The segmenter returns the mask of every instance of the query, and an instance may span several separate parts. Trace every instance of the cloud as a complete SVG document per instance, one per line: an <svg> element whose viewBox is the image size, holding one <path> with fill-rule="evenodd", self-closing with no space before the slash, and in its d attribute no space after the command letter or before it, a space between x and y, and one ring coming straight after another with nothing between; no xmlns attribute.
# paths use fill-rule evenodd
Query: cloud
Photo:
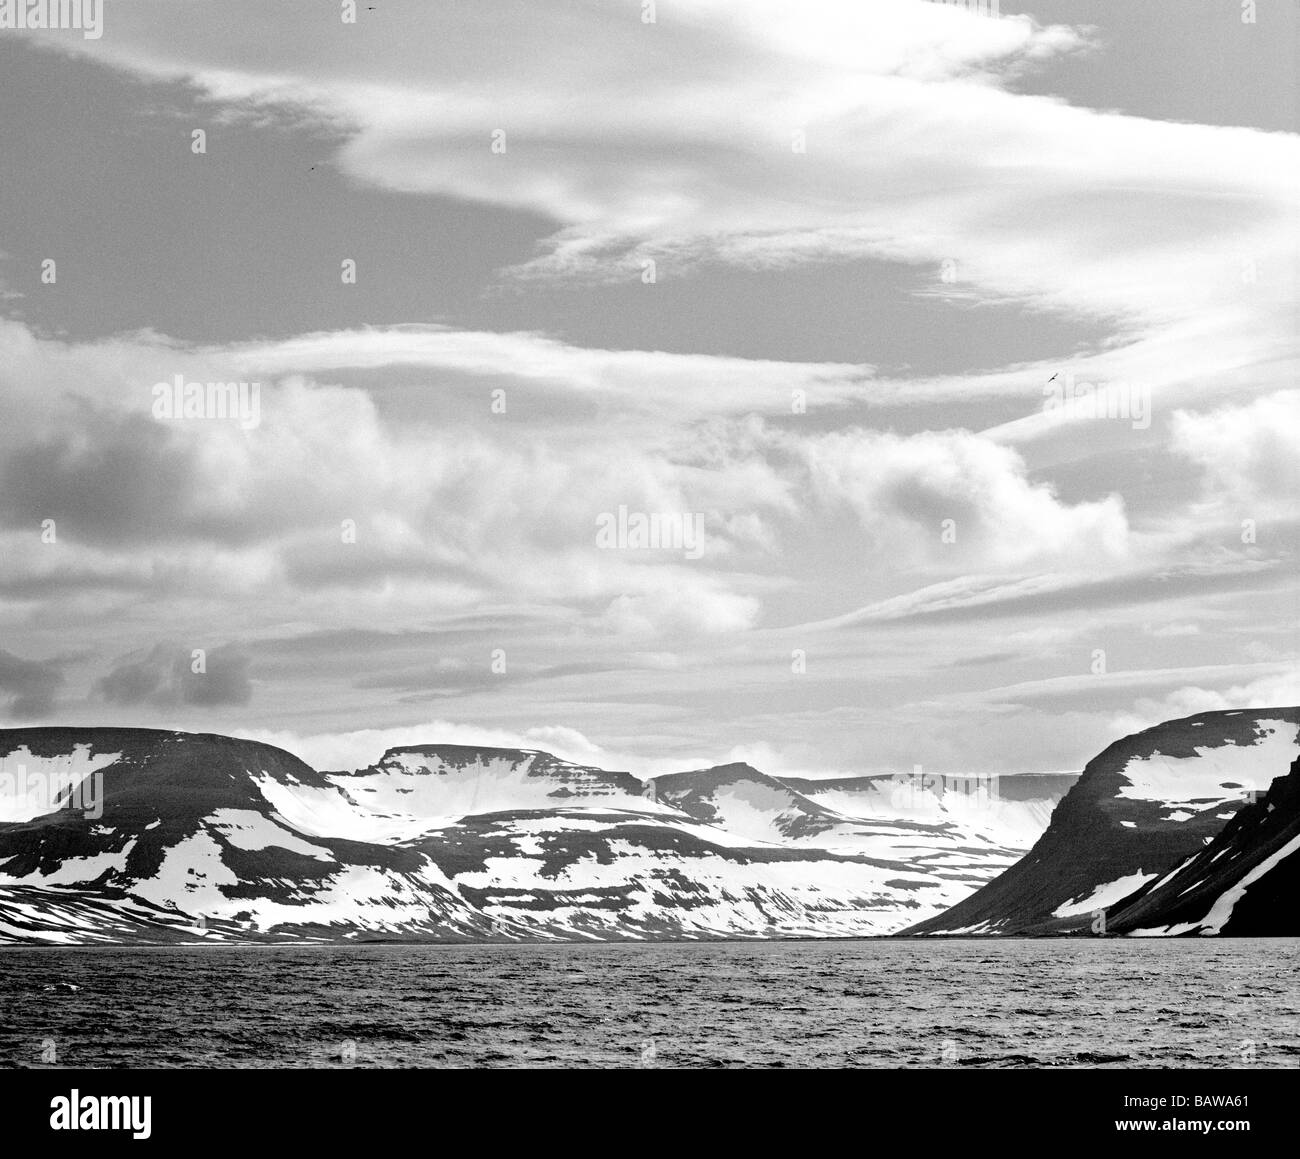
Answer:
<svg viewBox="0 0 1300 1159"><path fill-rule="evenodd" d="M1198 675L1229 624L1242 638L1273 639L1289 573L1280 523L1296 489L1293 403L1250 399L1293 387L1298 353L1285 256L1295 249L1296 135L1158 122L1016 93L1013 79L1083 47L1084 32L912 0L660 4L657 24L642 24L639 4L388 0L351 27L307 0L176 6L144 0L117 11L102 42L49 35L42 47L192 86L211 111L214 146L279 126L333 159L353 191L382 190L512 208L553 224L532 260L501 274L512 293L628 278L653 259L660 293L718 261L761 272L866 258L912 266L898 282L968 309L1011 303L1080 325L1092 352L930 378L863 364L759 361L647 350L582 349L551 335L438 325L359 327L201 347L149 332L78 344L0 320L0 614L17 652L45 656L51 631L77 633L112 669L81 672L95 713L123 717L252 704L248 657L214 650L201 685L181 644L131 652L144 639L199 640L234 622L259 664L257 711L310 737L339 720L402 724L423 692L452 693L483 728L432 722L458 736L540 737L529 721L560 720L614 737L610 747L682 752L705 732L748 752L776 731L788 761L803 770L881 760L1006 761L1009 702L975 704L952 725L937 712L891 715L907 698L1021 683L1024 663L1063 664L1060 639L1009 646L1008 629L1075 631L1098 609L1141 609L1152 622L1213 624L1203 635L1134 632L1188 688L1249 686L1259 674ZM152 420L151 386L179 374L192 381L259 380L262 425ZM1097 384L1150 383L1153 423L1057 422L1042 412L1042 386L1056 370ZM700 559L596 548L594 519L619 507L703 518L707 550ZM1025 763L1103 740L1104 712L1079 712L1077 734L1026 709ZM446 629L468 657L507 645L513 674L553 672L556 680L468 681L438 637ZM628 675L619 661L662 637L674 663ZM810 679L792 682L782 656L820 629ZM1249 549L1222 527L1258 511L1276 526ZM585 734L553 726L565 753L599 752ZM863 684L883 705L863 723ZM57 542L39 539L43 518L57 519ZM509 399L507 415L489 411L492 390Z"/></svg>
<svg viewBox="0 0 1300 1159"><path fill-rule="evenodd" d="M252 686L248 676L249 658L232 645L210 650L187 650L175 645L159 644L146 652L122 658L97 682L96 691L103 700L114 705L128 707L147 705L166 707L181 705L209 708L248 705L252 695Z"/></svg>
<svg viewBox="0 0 1300 1159"><path fill-rule="evenodd" d="M874 371L870 365L830 362L784 362L712 355L578 347L539 333L459 330L442 325L411 325L309 333L271 343L253 342L195 355L230 361L243 374L278 376L294 373L322 376L339 371L413 367L440 370L461 390L479 391L482 384L500 387L519 401L548 395L601 404L584 421L638 423L653 415L660 420L748 413L757 410L790 411L793 390L802 389L821 407L864 401ZM710 383L708 392L694 389L702 380Z"/></svg>
<svg viewBox="0 0 1300 1159"><path fill-rule="evenodd" d="M669 417L668 398L713 372L732 383L738 399L744 383L766 380L787 408L790 390L777 386L787 370L806 385L833 371L699 358L594 352L507 334L493 353L492 372L504 372L513 357L571 390L598 390L608 380L634 398L639 374L643 398L660 382L664 410L651 422L625 415L622 425L583 420L535 430L524 440L510 423L458 416L441 423L435 406L413 422L386 413L382 390L320 382L293 371L298 359L317 370L337 356L348 335L314 336L270 346L197 350L152 335L79 345L34 339L22 326L4 324L0 341L17 355L0 379L12 383L5 435L13 443L0 458L0 526L7 526L0 590L19 600L96 592L224 602L235 597L296 618L293 593L332 608L347 592L368 599L390 623L403 604L451 613L485 602L567 606L597 635L741 631L754 623L760 603L744 561L771 558L780 549L774 519L795 513L792 485L748 422L685 412ZM151 384L177 375L188 381L259 378L261 423L253 429L219 419L154 419ZM620 509L699 521L705 556L685 563L680 552L599 550L597 518ZM458 358L457 336L438 331L371 334L380 360ZM131 696L131 678L104 686L109 695ZM484 335L467 335L478 358L493 348ZM51 518L58 533L47 543L35 534ZM347 614L363 616L365 604L353 602Z"/></svg>
<svg viewBox="0 0 1300 1159"><path fill-rule="evenodd" d="M1085 45L1085 33L1019 16L996 19L924 0L808 0L794 17L781 0L671 5L654 24L642 23L637 6L585 3L541 11L518 2L485 10L472 0L429 8L397 1L349 29L303 14L290 37L268 37L260 9L227 4L219 16L147 3L117 15L113 36L91 43L44 42L152 77L186 78L227 108L258 114L277 105L308 112L347 133L336 160L349 178L373 185L540 212L557 222L557 231L525 274L618 278L653 256L668 273L709 257L756 266L870 255L932 266L955 261L963 293L1022 298L1046 306L1161 323L1221 309L1236 293L1220 274L1223 262L1277 251L1294 230L1289 182L1300 152L1290 135L1143 120L1006 90L1006 81Z"/></svg>
<svg viewBox="0 0 1300 1159"><path fill-rule="evenodd" d="M68 533L92 543L130 544L144 535L161 538L185 533L187 523L202 515L194 509L200 498L195 487L197 467L190 450L161 426L140 415L116 413L88 406L73 421L73 427L12 451L0 467L0 518L11 526L36 525L49 518Z"/></svg>
<svg viewBox="0 0 1300 1159"><path fill-rule="evenodd" d="M1172 415L1172 449L1198 463L1204 470L1207 496L1212 500L1256 509L1262 514L1291 512L1300 489L1300 390L1271 393L1244 406L1228 406L1206 413L1181 410Z"/></svg>
<svg viewBox="0 0 1300 1159"><path fill-rule="evenodd" d="M601 618L601 625L618 635L657 636L703 633L710 634L740 631L752 627L760 607L758 599L717 589L711 590L697 586L693 588L674 587L639 596L621 595L610 603Z"/></svg>
<svg viewBox="0 0 1300 1159"><path fill-rule="evenodd" d="M1136 732L1163 721L1209 711L1289 707L1300 704L1300 667L1272 673L1254 680L1221 688L1209 688L1196 684L1183 685L1160 698L1139 698L1134 704L1132 710L1115 715L1111 720L1111 726L1118 737ZM1285 768L1277 770L1279 777L1286 772Z"/></svg>
<svg viewBox="0 0 1300 1159"><path fill-rule="evenodd" d="M644 756L606 750L576 729L560 725L542 725L518 730L437 720L414 725L330 733L301 734L280 730L232 730L232 734L284 748L320 771L351 771L373 765L389 748L435 744L449 744L541 750L573 763L629 772L639 776L650 776L700 766L674 759L651 759Z"/></svg>
<svg viewBox="0 0 1300 1159"><path fill-rule="evenodd" d="M1103 577L1085 573L1043 573L1027 576L968 575L919 588L831 619L803 625L806 630L836 630L853 626L922 619L938 622L975 621L988 618L1028 615L1065 615L1091 609L1167 601L1239 591L1284 590L1294 585L1293 576L1274 562L1227 556L1213 561L1134 569Z"/></svg>
<svg viewBox="0 0 1300 1159"><path fill-rule="evenodd" d="M1023 459L1013 450L965 430L941 431L902 436L889 432L866 430L835 433L803 446L814 488L824 500L851 508L878 552L896 560L900 554L919 563L946 562L951 570L1015 569L1035 564L1059 567L1072 563L1114 567L1125 562L1131 548L1122 499L1116 494L1097 502L1062 504L1049 485L1030 483Z"/></svg>
<svg viewBox="0 0 1300 1159"><path fill-rule="evenodd" d="M1173 622L1154 625L1147 623L1142 624L1144 634L1157 638L1185 637L1199 635L1201 630L1198 624Z"/></svg>
<svg viewBox="0 0 1300 1159"><path fill-rule="evenodd" d="M47 717L54 709L57 693L64 680L64 676L58 665L52 662L39 662L24 659L5 650L0 650L0 693L10 698L6 707L7 714L15 719Z"/></svg>

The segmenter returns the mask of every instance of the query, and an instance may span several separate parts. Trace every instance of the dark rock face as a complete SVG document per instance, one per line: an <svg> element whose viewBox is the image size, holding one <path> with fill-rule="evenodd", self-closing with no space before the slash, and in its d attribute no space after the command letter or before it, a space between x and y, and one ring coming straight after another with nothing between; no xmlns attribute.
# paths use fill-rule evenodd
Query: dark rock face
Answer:
<svg viewBox="0 0 1300 1159"><path fill-rule="evenodd" d="M1300 936L1300 757L1285 776L1275 779L1265 794L1239 811L1210 843L1170 873L1119 904L1107 916L1107 930L1116 934L1171 935Z"/></svg>
<svg viewBox="0 0 1300 1159"><path fill-rule="evenodd" d="M993 881L947 911L903 932L914 934L1054 934L1089 931L1096 910L1117 914L1140 892L1208 847L1242 809L1296 758L1300 708L1207 712L1156 726L1112 744L1086 766L1081 777L1056 808L1047 830L1023 859Z"/></svg>

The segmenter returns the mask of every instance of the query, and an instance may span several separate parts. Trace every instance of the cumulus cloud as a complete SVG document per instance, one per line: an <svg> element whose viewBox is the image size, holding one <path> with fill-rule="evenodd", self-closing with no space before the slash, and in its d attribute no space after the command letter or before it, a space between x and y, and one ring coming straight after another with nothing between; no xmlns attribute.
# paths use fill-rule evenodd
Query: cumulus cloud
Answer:
<svg viewBox="0 0 1300 1159"><path fill-rule="evenodd" d="M1293 511L1296 497L1300 492L1300 390L1271 393L1243 406L1229 406L1205 413L1181 410L1172 415L1172 449L1198 463L1204 470L1208 497L1237 504L1258 505L1263 512Z"/></svg>
<svg viewBox="0 0 1300 1159"><path fill-rule="evenodd" d="M1143 697L1135 701L1132 710L1115 715L1110 722L1116 736L1139 731L1164 721L1209 711L1215 711L1295 706L1300 703L1300 667L1270 674L1255 680L1216 688L1190 684L1172 690L1162 697ZM1278 769L1278 775L1285 773L1286 769Z"/></svg>
<svg viewBox="0 0 1300 1159"><path fill-rule="evenodd" d="M948 561L953 571L1011 569L1037 563L1057 567L1082 564L1115 566L1129 555L1129 532L1122 499L1114 494L1099 502L1062 503L1049 485L1030 482L1024 461L1014 450L967 431L942 431L903 436L888 432L866 430L836 433L807 443L803 449L814 486L825 500L848 506L878 551L896 560L900 552L918 562Z"/></svg>

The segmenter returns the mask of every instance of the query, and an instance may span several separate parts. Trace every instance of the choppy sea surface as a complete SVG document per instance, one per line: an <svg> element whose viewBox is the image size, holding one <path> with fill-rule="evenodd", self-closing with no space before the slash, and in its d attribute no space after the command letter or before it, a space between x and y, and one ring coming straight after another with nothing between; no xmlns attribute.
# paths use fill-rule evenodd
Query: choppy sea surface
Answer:
<svg viewBox="0 0 1300 1159"><path fill-rule="evenodd" d="M153 948L13 948L0 950L0 1066L270 1068L327 1067L1150 1067L1300 1067L1300 939L1054 940L955 940L509 946L388 945Z"/></svg>

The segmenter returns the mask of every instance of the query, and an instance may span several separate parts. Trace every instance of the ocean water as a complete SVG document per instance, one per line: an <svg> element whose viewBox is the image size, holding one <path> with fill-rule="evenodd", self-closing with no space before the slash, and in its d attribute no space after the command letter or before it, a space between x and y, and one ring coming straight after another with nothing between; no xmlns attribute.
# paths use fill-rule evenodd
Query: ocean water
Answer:
<svg viewBox="0 0 1300 1159"><path fill-rule="evenodd" d="M691 1067L1300 1067L1300 939L1115 940L879 941L511 946L388 945L153 948L11 948L0 951L0 1065L8 1067Z"/></svg>

